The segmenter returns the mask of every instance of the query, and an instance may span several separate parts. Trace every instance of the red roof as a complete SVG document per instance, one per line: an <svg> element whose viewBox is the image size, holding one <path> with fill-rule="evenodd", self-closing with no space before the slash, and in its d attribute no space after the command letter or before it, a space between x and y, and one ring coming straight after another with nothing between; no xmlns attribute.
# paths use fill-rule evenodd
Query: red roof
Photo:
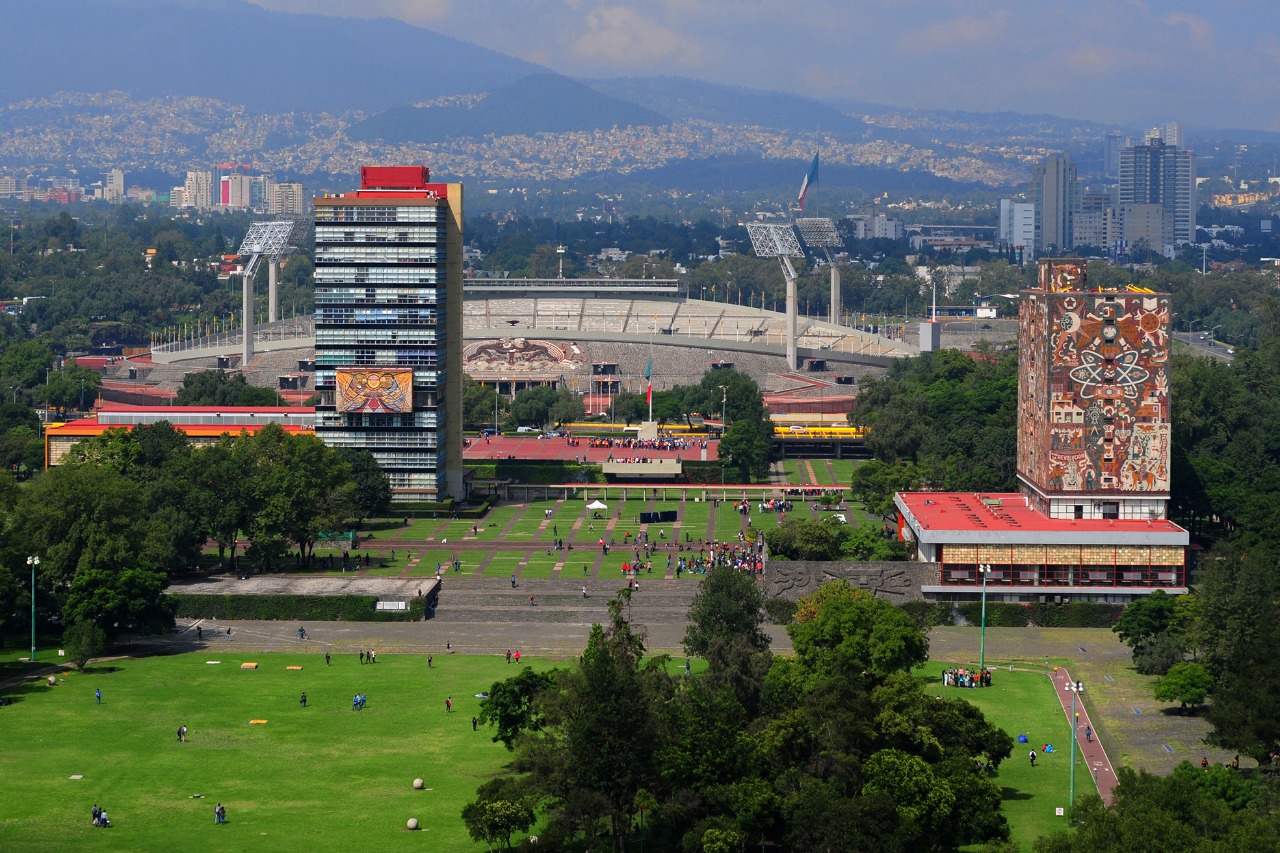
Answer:
<svg viewBox="0 0 1280 853"><path fill-rule="evenodd" d="M230 414L251 413L274 414L282 413L295 414L314 413L314 407L231 406L189 406L173 405L151 406L116 403L104 403L98 409L102 412L124 412L155 411L194 414Z"/></svg>
<svg viewBox="0 0 1280 853"><path fill-rule="evenodd" d="M1186 533L1180 526L1166 519L1147 520L1065 519L1051 518L1031 508L1023 495L1016 493L907 492L897 494L899 503L907 508L923 528L934 531L1064 533L1097 533L1150 532L1170 534Z"/></svg>

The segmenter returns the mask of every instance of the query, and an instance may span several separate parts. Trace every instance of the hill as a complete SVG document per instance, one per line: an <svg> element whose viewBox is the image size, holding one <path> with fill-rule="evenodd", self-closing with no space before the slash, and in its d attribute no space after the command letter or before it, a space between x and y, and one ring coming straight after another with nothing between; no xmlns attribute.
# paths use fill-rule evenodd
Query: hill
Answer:
<svg viewBox="0 0 1280 853"><path fill-rule="evenodd" d="M562 76L539 73L495 89L477 102L425 107L402 106L389 110L353 126L347 135L353 140L371 142L379 140L390 144L433 142L470 137L524 135L546 132L583 131L631 126L658 126L671 123L668 118L655 111L602 93Z"/></svg>
<svg viewBox="0 0 1280 853"><path fill-rule="evenodd" d="M518 59L390 19L362 20L268 11L242 0L211 0L183 5L158 0L8 0L4 3L5 47L0 53L0 103L42 98L60 91L100 93L120 89L139 99L169 96L208 96L258 112L379 110L451 94L487 91L545 69Z"/></svg>

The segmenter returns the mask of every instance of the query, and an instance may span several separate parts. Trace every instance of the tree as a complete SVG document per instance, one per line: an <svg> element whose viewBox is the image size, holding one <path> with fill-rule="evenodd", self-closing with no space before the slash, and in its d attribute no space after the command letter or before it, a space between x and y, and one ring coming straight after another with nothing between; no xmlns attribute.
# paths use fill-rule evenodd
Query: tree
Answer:
<svg viewBox="0 0 1280 853"><path fill-rule="evenodd" d="M338 448L338 456L349 467L354 486L351 498L358 518L362 520L383 515L389 510L392 496L389 478L377 462L372 453L366 450L351 448Z"/></svg>
<svg viewBox="0 0 1280 853"><path fill-rule="evenodd" d="M535 822L535 814L518 791L518 786L509 779L499 778L484 782L477 791L476 799L467 804L462 811L462 817L472 838L477 841L484 841L492 852L495 842L500 840L504 848L511 849L510 837L512 833L527 831Z"/></svg>
<svg viewBox="0 0 1280 853"><path fill-rule="evenodd" d="M922 484L922 477L917 467L911 464L884 463L875 458L856 465L851 482L851 494L857 500L863 503L868 513L884 518L892 517L897 513L894 498L897 492L919 490Z"/></svg>
<svg viewBox="0 0 1280 853"><path fill-rule="evenodd" d="M469 428L474 429L492 426L501 422L501 414L506 412L508 408L506 401L501 399L493 386L483 384L464 374L462 403L463 409L463 424ZM500 415L495 419L495 412Z"/></svg>
<svg viewBox="0 0 1280 853"><path fill-rule="evenodd" d="M482 701L478 718L481 724L494 726L496 730L493 739L494 743L500 741L510 750L514 749L514 741L525 731L541 731L544 723L544 715L539 702L544 692L552 688L557 680L556 671L540 672L530 668L523 668L517 676L493 683L488 696Z"/></svg>
<svg viewBox="0 0 1280 853"><path fill-rule="evenodd" d="M556 390L548 386L538 386L531 388L524 389L516 393L511 409L512 414L519 424L527 426L545 427L548 423L552 407L557 401L557 395Z"/></svg>
<svg viewBox="0 0 1280 853"><path fill-rule="evenodd" d="M1136 652L1160 634L1168 631L1175 617L1176 598L1167 594L1164 590L1156 589L1148 597L1135 599L1125 607L1112 630Z"/></svg>
<svg viewBox="0 0 1280 853"><path fill-rule="evenodd" d="M274 406L279 404L279 394L272 389L249 385L242 374L228 374L222 371L201 371L185 374L183 381L183 386L178 392L176 400L178 405L199 406Z"/></svg>
<svg viewBox="0 0 1280 853"><path fill-rule="evenodd" d="M63 644L71 661L79 671L83 671L88 662L93 658L101 657L106 649L106 633L91 620L79 620L68 625L63 634Z"/></svg>
<svg viewBox="0 0 1280 853"><path fill-rule="evenodd" d="M763 620L764 597L759 586L751 575L726 566L716 565L704 577L690 606L688 615L689 623L683 643L685 652L690 655L706 656L716 640L724 642L741 639L757 652L769 649L770 639L761 627Z"/></svg>
<svg viewBox="0 0 1280 853"><path fill-rule="evenodd" d="M158 634L171 630L174 624L173 611L164 594L169 581L165 573L138 568L132 568L116 571L89 568L78 571L71 585L63 611L63 620L73 624L80 621L93 622L103 630L110 641L122 633Z"/></svg>
<svg viewBox="0 0 1280 853"><path fill-rule="evenodd" d="M560 389L557 393L554 401L548 411L548 416L554 424L558 426L579 421L584 417L585 408L581 398L567 389Z"/></svg>
<svg viewBox="0 0 1280 853"><path fill-rule="evenodd" d="M799 662L806 670L860 681L867 679L877 683L895 672L905 672L928 659L928 640L905 611L877 598L865 590L853 588L844 580L826 582L814 593L801 599L794 621L787 626Z"/></svg>
<svg viewBox="0 0 1280 853"><path fill-rule="evenodd" d="M1157 700L1167 702L1177 701L1185 708L1188 704L1194 707L1203 703L1213 687L1213 679L1203 665L1195 662L1183 662L1174 665L1169 669L1166 675L1157 681L1154 687L1154 695Z"/></svg>
<svg viewBox="0 0 1280 853"><path fill-rule="evenodd" d="M621 392L613 397L613 412L615 420L623 421L626 425L644 421L647 416L647 404L644 396L639 394L627 392ZM659 391L655 398L661 396Z"/></svg>

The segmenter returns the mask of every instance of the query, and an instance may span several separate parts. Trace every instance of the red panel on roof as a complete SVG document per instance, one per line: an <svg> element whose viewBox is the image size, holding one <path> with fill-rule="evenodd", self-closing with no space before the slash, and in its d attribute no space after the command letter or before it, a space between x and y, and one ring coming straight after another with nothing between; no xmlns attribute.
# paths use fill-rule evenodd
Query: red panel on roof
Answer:
<svg viewBox="0 0 1280 853"><path fill-rule="evenodd" d="M1051 518L1029 507L1023 495L1016 493L995 493L910 492L898 494L902 501L921 524L933 531L957 531L1104 532L1135 531L1170 533L1183 533L1184 529L1166 519L1151 520L1061 519Z"/></svg>
<svg viewBox="0 0 1280 853"><path fill-rule="evenodd" d="M429 169L424 166L366 166L361 168L361 190L380 189L394 189L421 190L427 188L430 177Z"/></svg>

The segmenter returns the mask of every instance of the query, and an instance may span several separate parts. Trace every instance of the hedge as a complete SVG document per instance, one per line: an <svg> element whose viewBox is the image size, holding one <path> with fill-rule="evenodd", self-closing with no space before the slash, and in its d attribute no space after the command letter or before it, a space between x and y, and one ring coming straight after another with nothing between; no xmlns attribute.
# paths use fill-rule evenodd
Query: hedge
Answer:
<svg viewBox="0 0 1280 853"><path fill-rule="evenodd" d="M169 599L178 617L194 619L206 618L256 620L397 622L422 621L426 599L420 597L411 598L408 611L380 611L376 609L377 596L369 595L211 595L169 594Z"/></svg>
<svg viewBox="0 0 1280 853"><path fill-rule="evenodd" d="M955 625L955 617L951 602L935 601L905 601L901 606L912 618L920 630L927 631L935 626Z"/></svg>
<svg viewBox="0 0 1280 853"><path fill-rule="evenodd" d="M465 467L471 472L474 478L484 480L508 480L514 483L534 485L573 483L597 484L606 482L599 466L558 460L499 460L474 463L466 463Z"/></svg>
<svg viewBox="0 0 1280 853"><path fill-rule="evenodd" d="M781 597L767 597L764 604L764 609L771 624L780 625L785 625L791 622L798 608L798 603Z"/></svg>
<svg viewBox="0 0 1280 853"><path fill-rule="evenodd" d="M1063 604L1024 604L1000 602L988 602L986 610L986 625L998 627L1025 627L1029 625L1040 627L1086 627L1109 628L1114 625L1123 609L1122 605L1106 603L1074 602ZM957 609L967 622L973 625L979 625L981 621L981 602L965 602L957 605Z"/></svg>

